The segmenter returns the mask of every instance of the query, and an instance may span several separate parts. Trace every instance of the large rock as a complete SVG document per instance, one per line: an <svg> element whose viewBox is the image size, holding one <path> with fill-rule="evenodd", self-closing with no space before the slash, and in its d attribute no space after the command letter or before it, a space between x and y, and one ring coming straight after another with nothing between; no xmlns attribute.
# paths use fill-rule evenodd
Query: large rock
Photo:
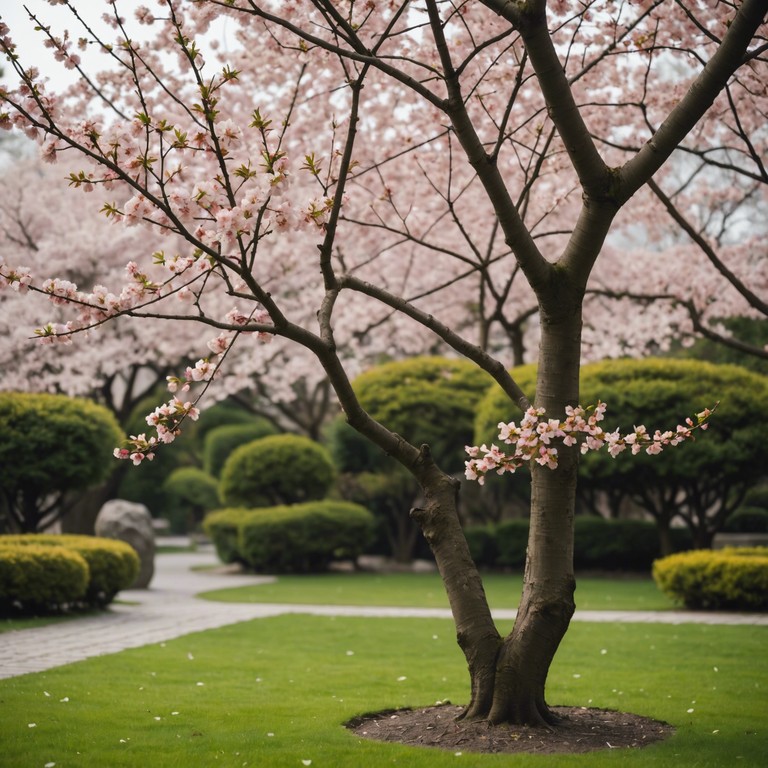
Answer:
<svg viewBox="0 0 768 768"><path fill-rule="evenodd" d="M139 556L140 562L139 574L130 588L143 589L148 587L154 574L155 541L151 515L145 505L117 499L106 502L101 508L95 521L95 534L99 536L124 541L134 548Z"/></svg>

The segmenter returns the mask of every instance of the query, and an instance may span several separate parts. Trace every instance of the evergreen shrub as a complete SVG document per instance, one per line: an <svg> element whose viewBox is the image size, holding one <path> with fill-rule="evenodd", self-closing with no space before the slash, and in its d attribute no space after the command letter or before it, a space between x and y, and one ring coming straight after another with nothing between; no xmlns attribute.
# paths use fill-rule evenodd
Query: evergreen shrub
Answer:
<svg viewBox="0 0 768 768"><path fill-rule="evenodd" d="M764 547L748 548L727 548L720 550L696 550L676 554L657 560L653 566L653 576L658 587L671 598L692 609L721 610L768 611L768 548Z"/></svg>
<svg viewBox="0 0 768 768"><path fill-rule="evenodd" d="M105 606L111 602L119 591L129 588L134 581L139 571L139 558L136 552L129 544L117 540L85 535L50 534L0 536L0 547L50 547L75 552L84 559L88 566L87 588L80 602L97 607Z"/></svg>
<svg viewBox="0 0 768 768"><path fill-rule="evenodd" d="M220 559L226 563L241 562L258 572L311 572L325 570L334 559L354 559L363 552L373 533L373 515L362 506L348 502L326 500L256 509L234 508L222 509L208 515L204 522L205 530L213 541Z"/></svg>
<svg viewBox="0 0 768 768"><path fill-rule="evenodd" d="M496 532L492 526L479 526L469 526L464 531L472 559L479 568L492 568L496 566L499 553L498 543L497 539Z"/></svg>
<svg viewBox="0 0 768 768"><path fill-rule="evenodd" d="M209 474L215 477L219 477L226 460L233 451L240 446L271 435L275 435L276 431L272 425L265 421L260 420L246 423L222 425L208 431L203 444L203 468Z"/></svg>
<svg viewBox="0 0 768 768"><path fill-rule="evenodd" d="M288 506L282 506L253 510L239 526L238 548L242 558L248 566L259 572L294 573L318 572L325 570L333 560L354 559L362 553L373 532L373 516L368 510L354 503L326 500Z"/></svg>
<svg viewBox="0 0 768 768"><path fill-rule="evenodd" d="M205 513L218 507L219 503L218 480L198 467L179 467L171 472L163 484L163 490L166 501L162 516L169 520L171 531L175 533L186 533L194 528L203 518Z"/></svg>
<svg viewBox="0 0 768 768"><path fill-rule="evenodd" d="M240 523L252 512L247 508L227 508L214 511L205 516L203 523L203 529L213 543L220 560L226 564L242 562L238 548L238 535Z"/></svg>
<svg viewBox="0 0 768 768"><path fill-rule="evenodd" d="M768 484L760 484L750 488L746 493L743 502L743 506L762 509L768 512Z"/></svg>
<svg viewBox="0 0 768 768"><path fill-rule="evenodd" d="M329 453L324 447L308 438L290 434L285 434L261 438L236 448L227 459L222 470L220 482L220 496L223 503L228 506L255 508L298 503L323 498L328 492L335 478L335 470Z"/></svg>
<svg viewBox="0 0 768 768"><path fill-rule="evenodd" d="M123 434L113 415L105 408L92 402L62 395L0 392L0 491L18 526L25 532L33 532L51 519L45 509L49 496L90 488L106 480L115 468L112 451L123 440Z"/></svg>
<svg viewBox="0 0 768 768"><path fill-rule="evenodd" d="M31 544L6 543L0 536L0 614L8 615L18 611L33 612L55 611L83 600L89 583L89 567L83 556L77 551L60 547Z"/></svg>
<svg viewBox="0 0 768 768"><path fill-rule="evenodd" d="M660 543L656 527L652 522L636 520L609 520L604 518L588 516L580 516L575 519L574 534L574 566L578 569L649 571L654 560L660 556Z"/></svg>
<svg viewBox="0 0 768 768"><path fill-rule="evenodd" d="M501 568L518 569L523 567L525 563L529 528L529 519L511 519L499 524L496 529L496 541L498 553L496 560L496 565Z"/></svg>
<svg viewBox="0 0 768 768"><path fill-rule="evenodd" d="M489 375L467 360L438 357L417 357L384 364L359 375L352 384L362 406L372 417L417 446L424 443L428 444L437 462L449 471L461 471L465 459L464 446L472 440L475 407L493 382Z"/></svg>
<svg viewBox="0 0 768 768"><path fill-rule="evenodd" d="M650 521L627 520L612 520L588 516L579 516L575 518L574 533L574 567L581 570L607 570L648 571L660 553L659 539L655 525ZM493 527L469 527L465 532L473 558L478 566L520 570L525 565L529 528L529 519L509 519ZM674 529L673 542L677 550L691 548L691 535L686 529Z"/></svg>

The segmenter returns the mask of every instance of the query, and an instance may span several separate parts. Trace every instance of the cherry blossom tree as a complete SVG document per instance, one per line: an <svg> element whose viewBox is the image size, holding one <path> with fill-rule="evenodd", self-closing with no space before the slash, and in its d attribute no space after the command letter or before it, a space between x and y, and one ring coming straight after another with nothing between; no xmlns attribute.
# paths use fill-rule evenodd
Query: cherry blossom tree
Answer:
<svg viewBox="0 0 768 768"><path fill-rule="evenodd" d="M471 696L463 716L499 722L553 723L544 693L549 666L574 612L573 521L578 449L638 447L652 453L689 438L710 414L680 427L623 436L600 428L598 416L577 407L584 299L591 277L599 277L609 234L627 232L648 216L650 198L666 165L679 174L694 136L698 161L717 161L736 115L758 157L760 99L765 98L767 0L745 0L742 4L646 0L636 3L510 2L503 0L397 2L201 0L169 0L135 10L137 20L151 29L151 45L127 29L116 0L105 17L117 41L108 41L66 0L78 30L66 35L35 19L57 59L82 75L66 94L55 94L13 44L13 31L0 25L0 43L20 84L1 93L0 125L19 128L40 142L43 158L66 164L72 186L96 193L103 214L120 226L146 228L184 243L132 253L125 283L85 291L65 279L38 280L23 264L3 259L0 278L13 291L42 292L71 313L38 328L43 342L67 343L121 317L195 323L211 329L208 355L168 380L174 397L147 417L154 434L136 435L118 455L139 464L175 438L185 418L196 418L198 397L226 375L229 361L270 354L263 342L291 344L302 366L312 360L327 378L351 425L412 472L424 491L424 507L412 511L435 555L470 672ZM459 484L436 465L427 446L411 445L362 410L349 383L367 349L423 350L429 336L482 367L525 415L524 428L508 427L503 438L517 444L508 461L497 450L475 455L469 474L531 462L531 525L523 594L513 632L503 638L495 626L456 514ZM536 402L529 401L491 350L495 330L512 339L535 306L540 334ZM100 72L85 71L77 45L101 49L107 66ZM209 26L225 16L238 42L222 49ZM693 202L664 190L680 209ZM158 345L173 347L173 338L164 334ZM645 235L650 244L659 232L650 226Z"/></svg>

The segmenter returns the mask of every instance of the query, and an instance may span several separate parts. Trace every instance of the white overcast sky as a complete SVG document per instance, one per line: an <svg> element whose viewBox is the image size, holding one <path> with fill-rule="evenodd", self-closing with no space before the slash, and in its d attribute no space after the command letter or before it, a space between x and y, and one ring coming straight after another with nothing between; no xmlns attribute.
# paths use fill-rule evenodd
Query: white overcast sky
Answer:
<svg viewBox="0 0 768 768"><path fill-rule="evenodd" d="M34 63L42 74L50 78L52 90L57 91L74 82L77 76L76 71L68 70L61 64L55 61L51 52L43 46L43 34L34 30L34 22L30 21L25 6L35 13L44 24L51 27L51 31L56 34L67 27L72 27L70 14L64 6L52 6L43 0L0 0L0 16L11 29L11 36L17 46L17 50L23 64ZM10 70L7 62L3 61L4 81L15 85L16 77ZM97 0L95 1L106 10L106 5Z"/></svg>
<svg viewBox="0 0 768 768"><path fill-rule="evenodd" d="M56 92L74 82L78 76L77 71L67 69L53 58L52 52L43 45L44 35L34 30L35 24L29 18L25 7L37 15L43 24L50 27L52 33L58 36L68 27L75 40L81 35L67 7L59 5L51 6L44 0L0 0L0 18L11 28L11 36L16 44L20 59L24 65L35 64L42 75L50 78L49 88ZM102 14L111 10L103 0L85 0L80 6L80 11L96 31L103 32L106 40L113 39L115 32L100 23ZM139 25L132 14L138 3L134 0L123 0L118 2L118 7L129 31L139 39L151 36L151 28ZM75 50L81 58L86 71L94 71L105 67L108 59L91 45L90 51ZM214 21L211 34L217 35L224 46L233 42L226 39L227 18ZM17 81L15 74L11 72L8 63L4 59L1 63L4 71L3 81L14 86Z"/></svg>

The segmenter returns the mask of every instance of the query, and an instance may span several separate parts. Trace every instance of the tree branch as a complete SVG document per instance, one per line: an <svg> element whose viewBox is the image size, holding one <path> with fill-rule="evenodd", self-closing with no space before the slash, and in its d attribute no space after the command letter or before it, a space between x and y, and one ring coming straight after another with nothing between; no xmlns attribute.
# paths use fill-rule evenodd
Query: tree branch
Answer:
<svg viewBox="0 0 768 768"><path fill-rule="evenodd" d="M768 0L745 0L738 9L720 45L682 98L637 155L627 162L621 169L618 196L619 203L623 204L642 186L646 183L671 155L710 107L738 68L744 63L746 50L756 31L762 23L768 9Z"/></svg>

